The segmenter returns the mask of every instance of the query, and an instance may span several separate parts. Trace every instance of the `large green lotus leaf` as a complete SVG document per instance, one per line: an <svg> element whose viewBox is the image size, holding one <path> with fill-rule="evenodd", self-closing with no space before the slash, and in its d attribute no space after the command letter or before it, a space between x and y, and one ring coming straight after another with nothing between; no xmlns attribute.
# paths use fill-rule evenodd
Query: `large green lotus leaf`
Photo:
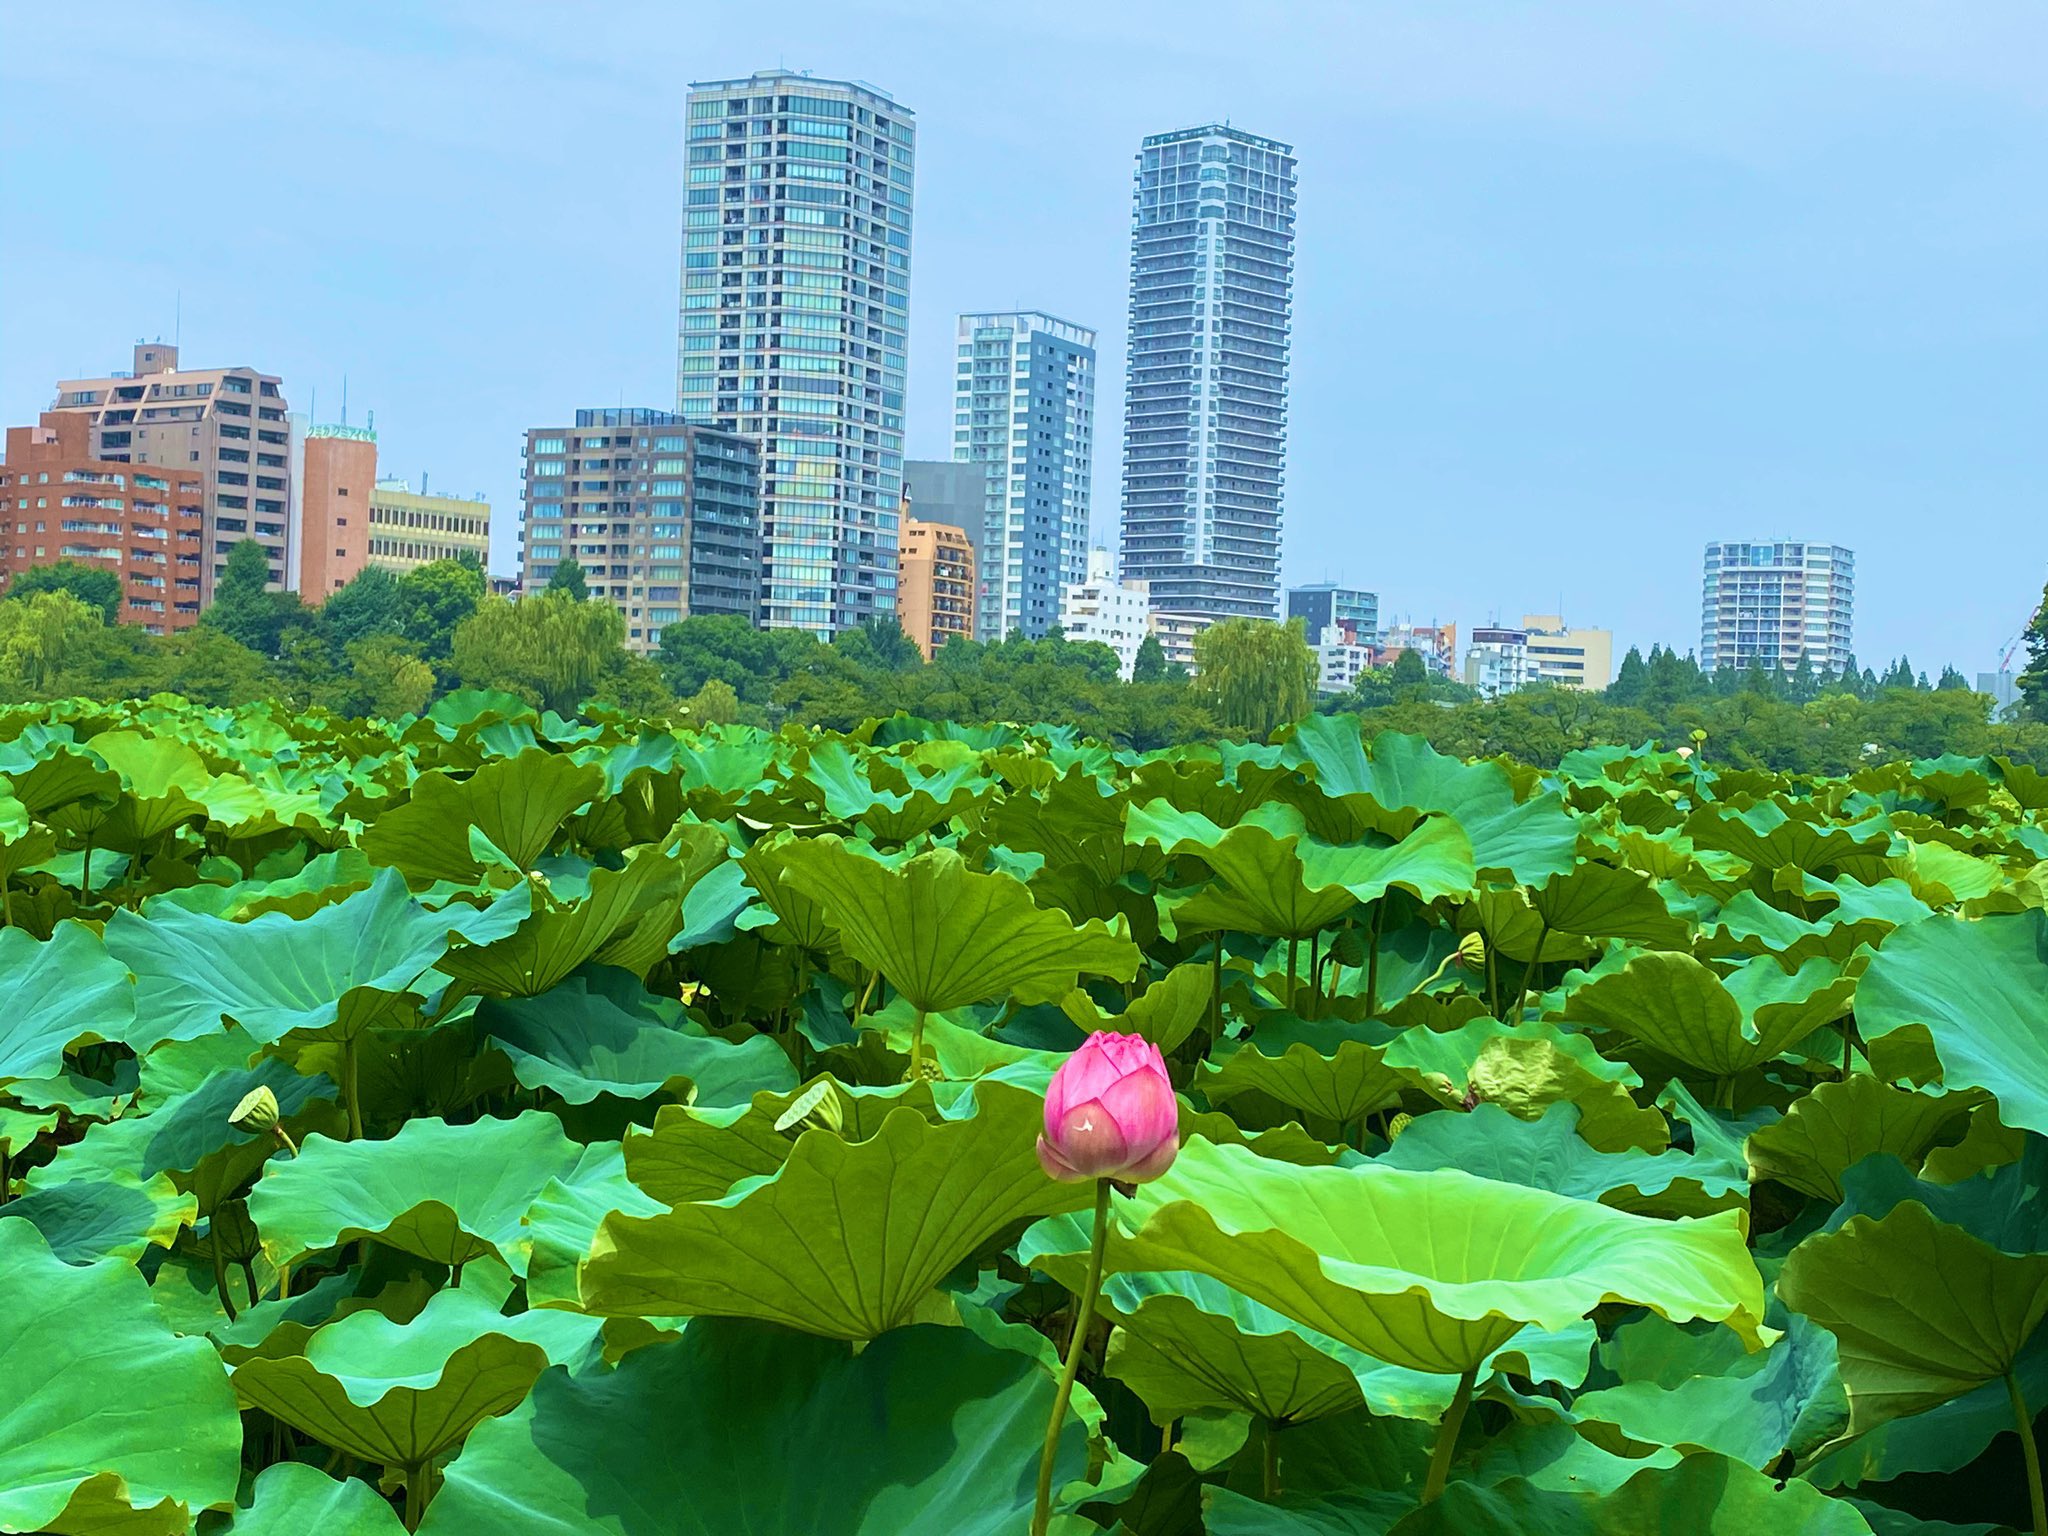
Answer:
<svg viewBox="0 0 2048 1536"><path fill-rule="evenodd" d="M166 736L152 736L133 731L108 731L92 737L90 749L122 778L125 793L122 806L123 834L138 839L156 838L187 821L200 817L223 827L239 827L264 815L271 801L254 785L236 775L214 775L194 748ZM318 808L309 800L306 810Z"/></svg>
<svg viewBox="0 0 2048 1536"><path fill-rule="evenodd" d="M2005 1376L2048 1311L2048 1253L2013 1254L2001 1251L1960 1226L1944 1222L1917 1201L1903 1201L1880 1219L1857 1215L1835 1230L1811 1236L1791 1251L1776 1285L1780 1299L1836 1334L1854 1433L1934 1406Z"/></svg>
<svg viewBox="0 0 2048 1536"><path fill-rule="evenodd" d="M850 848L836 836L822 836L789 846L784 853L787 881L816 900L850 957L876 971L918 1008L934 1013L1003 995L1021 1005L1058 1002L1084 973L1130 980L1142 958L1135 944L1094 919L1077 927L1064 914L1035 907L1026 886L1011 877L972 872L958 853L945 848L916 856L895 870Z"/></svg>
<svg viewBox="0 0 2048 1536"><path fill-rule="evenodd" d="M1385 1049L1385 1064L1405 1073L1411 1082L1450 1106L1493 1102L1522 1119L1538 1119L1552 1104L1571 1103L1579 1108L1578 1134L1597 1150L1615 1153L1634 1148L1657 1154L1669 1145L1669 1126L1660 1111L1638 1105L1628 1090L1638 1081L1631 1068L1600 1056L1587 1039L1538 1022L1511 1027L1485 1017L1444 1032L1411 1027Z"/></svg>
<svg viewBox="0 0 2048 1536"><path fill-rule="evenodd" d="M354 1477L338 1482L318 1469L301 1463L281 1462L267 1468L255 1478L247 1503L236 1506L233 1516L211 1536L356 1536L403 1536L403 1525L389 1503L369 1484Z"/></svg>
<svg viewBox="0 0 2048 1536"><path fill-rule="evenodd" d="M145 898L140 910L148 918L162 908L175 908L238 921L271 912L281 912L300 919L371 884L376 868L352 845L310 858L296 872L274 878L239 879L239 870L228 884L203 884L162 891Z"/></svg>
<svg viewBox="0 0 2048 1536"><path fill-rule="evenodd" d="M455 1265L492 1253L512 1261L523 1217L549 1182L575 1168L581 1149L566 1137L553 1114L528 1110L513 1118L454 1125L430 1118L412 1120L388 1141L340 1141L317 1135L305 1139L296 1158L272 1161L249 1196L249 1207L273 1263L287 1263L342 1241L364 1236L436 1263Z"/></svg>
<svg viewBox="0 0 2048 1536"><path fill-rule="evenodd" d="M438 1292L417 1316L401 1325L373 1310L356 1311L303 1337L303 1353L280 1354L269 1351L300 1337L296 1327L281 1328L261 1353L245 1359L233 1370L233 1387L243 1404L269 1413L325 1444L371 1463L396 1468L420 1467L457 1443L483 1419L508 1411L522 1401L543 1369L582 1358L598 1330L597 1320L557 1311L532 1311L507 1319L486 1301L463 1290Z"/></svg>
<svg viewBox="0 0 2048 1536"><path fill-rule="evenodd" d="M1543 927L1550 931L1596 938L1625 940L1654 948L1682 948L1690 942L1687 925L1670 911L1653 880L1639 872L1588 862L1554 877L1530 894L1529 900Z"/></svg>
<svg viewBox="0 0 2048 1536"><path fill-rule="evenodd" d="M335 1085L324 1076L303 1076L281 1060L266 1058L247 1068L218 1062L195 1081L178 1082L179 1074L166 1073L158 1080L164 1087L152 1110L89 1126L83 1138L58 1148L47 1165L36 1170L30 1180L38 1189L80 1181L132 1179L146 1183L162 1173L170 1175L179 1188L196 1194L202 1215L252 1177L279 1148L270 1136L232 1126L228 1117L245 1096L259 1088L269 1088L278 1101L283 1126L295 1136L339 1127ZM198 1043L161 1045L151 1058L185 1053L212 1054ZM247 1037L242 1035L232 1049L246 1055Z"/></svg>
<svg viewBox="0 0 2048 1536"><path fill-rule="evenodd" d="M515 926L451 951L438 962L439 969L487 995L529 997L548 992L589 961L615 965L642 975L661 957L681 916L677 905L684 868L670 853L672 842L637 849L622 870L594 869L589 876L587 895L564 906L535 909Z"/></svg>
<svg viewBox="0 0 2048 1536"><path fill-rule="evenodd" d="M1839 867L1844 859L1882 857L1890 851L1893 833L1883 818L1867 824L1844 825L1798 819L1777 803L1767 801L1745 808L1711 804L1700 807L1687 818L1684 830L1698 848L1729 852L1765 872L1789 868L1815 873Z"/></svg>
<svg viewBox="0 0 2048 1536"><path fill-rule="evenodd" d="M452 1465L420 1528L424 1536L792 1536L1015 1536L1026 1524L1054 1385L1033 1359L986 1344L965 1329L916 1326L889 1333L855 1355L833 1342L745 1321L700 1320L678 1341L635 1350L613 1372L546 1373L520 1409L478 1427ZM1064 1486L1086 1472L1086 1431L1070 1416L1058 1448L1057 1483Z"/></svg>
<svg viewBox="0 0 2048 1536"><path fill-rule="evenodd" d="M1868 1156L1886 1152L1916 1167L1924 1154L1963 1116L1985 1103L1986 1096L1977 1091L1933 1095L1897 1088L1866 1075L1854 1075L1843 1081L1822 1083L1793 1103L1782 1119L1751 1132L1745 1147L1751 1179L1772 1179L1832 1204L1842 1199L1842 1174Z"/></svg>
<svg viewBox="0 0 2048 1536"><path fill-rule="evenodd" d="M603 771L538 747L485 764L461 781L440 770L424 773L413 783L410 801L381 813L362 836L361 848L375 864L397 866L410 880L423 884L438 880L467 883L479 877L484 867L471 853L472 827L522 871L531 869L552 844L566 819L604 790Z"/></svg>
<svg viewBox="0 0 2048 1536"><path fill-rule="evenodd" d="M150 1247L170 1248L183 1228L197 1219L197 1201L164 1174L159 1174L145 1181L127 1175L39 1187L21 1198L0 1205L0 1221L18 1219L34 1224L57 1257L74 1266L109 1258L137 1262Z"/></svg>
<svg viewBox="0 0 2048 1536"><path fill-rule="evenodd" d="M789 1091L797 1085L789 1057L771 1036L757 1035L739 1044L681 1028L681 1005L647 992L636 975L610 968L597 968L572 977L537 998L485 999L476 1013L478 1031L511 1060L520 1085L547 1089L573 1104L587 1104L602 1095L638 1100L664 1094L708 1105L745 1104L756 1090Z"/></svg>
<svg viewBox="0 0 2048 1536"><path fill-rule="evenodd" d="M1847 1425L1847 1403L1838 1381L1835 1338L1800 1314L1787 1314L1785 1333L1766 1350L1748 1354L1727 1330L1677 1325L1651 1315L1622 1324L1597 1350L1602 1368L1614 1382L1576 1395L1571 1406L1583 1432L1604 1439L1594 1426L1613 1426L1623 1450L1628 1442L1718 1453L1766 1471L1786 1453L1801 1458L1836 1438Z"/></svg>
<svg viewBox="0 0 2048 1536"><path fill-rule="evenodd" d="M579 1306L578 1272L606 1218L615 1212L633 1216L652 1216L668 1208L629 1180L622 1151L616 1141L586 1145L573 1170L548 1182L527 1212L510 1264L524 1275L530 1305Z"/></svg>
<svg viewBox="0 0 2048 1536"><path fill-rule="evenodd" d="M1866 885L1846 875L1833 882L1828 891L1838 899L1833 907L1812 921L1770 905L1756 891L1743 890L1722 907L1711 925L1748 952L1776 954L1783 963L1798 965L1815 953L1843 961L1861 944L1877 945L1894 929L1929 916L1930 910L1903 880L1885 879Z"/></svg>
<svg viewBox="0 0 2048 1536"><path fill-rule="evenodd" d="M194 1510L233 1500L239 1471L243 1429L218 1358L206 1340L175 1337L150 1303L149 1288L132 1265L118 1259L74 1268L53 1254L35 1227L27 1221L0 1221L0 1315L8 1319L0 1370L0 1530L37 1531L50 1526L77 1497L106 1517L104 1524L88 1525L76 1504L66 1530L114 1529L123 1509L148 1510L166 1503ZM169 1528L185 1528L181 1514Z"/></svg>
<svg viewBox="0 0 2048 1536"><path fill-rule="evenodd" d="M1110 1259L1118 1270L1190 1270L1210 1274L1268 1306L1390 1364L1451 1375L1475 1369L1526 1325L1559 1332L1610 1301L1644 1305L1678 1322L1694 1318L1726 1323L1751 1344L1762 1343L1762 1281L1746 1250L1741 1212L1669 1222L1450 1170L1417 1172L1374 1166L1299 1168L1273 1163L1244 1149L1191 1141L1165 1175L1114 1203L1122 1231L1111 1238Z"/></svg>
<svg viewBox="0 0 2048 1536"><path fill-rule="evenodd" d="M1694 1454L1672 1466L1645 1468L1612 1494L1599 1495L1550 1490L1520 1478L1489 1486L1455 1480L1441 1497L1394 1524L1386 1536L1667 1536L1756 1536L1773 1531L1804 1536L1870 1536L1870 1528L1855 1508L1795 1480L1781 1486L1760 1472L1724 1457Z"/></svg>
<svg viewBox="0 0 2048 1536"><path fill-rule="evenodd" d="M1208 1020L1214 985L1213 969L1206 963L1190 963L1174 967L1128 1003L1119 1015L1104 1012L1084 989L1076 988L1060 1001L1061 1010L1077 1025L1085 1031L1106 1030L1136 1034L1170 1053Z"/></svg>
<svg viewBox="0 0 2048 1536"><path fill-rule="evenodd" d="M1689 954L1654 951L1633 956L1621 970L1593 978L1567 995L1562 1014L1567 1020L1604 1027L1640 1041L1696 1069L1718 1077L1730 1077L1777 1057L1797 1040L1846 1013L1858 982L1827 960L1815 958L1788 974L1770 957L1755 958L1725 978Z"/></svg>
<svg viewBox="0 0 2048 1536"><path fill-rule="evenodd" d="M1337 799L1361 795L1388 811L1409 810L1447 813L1468 835L1480 873L1503 872L1520 884L1534 884L1574 867L1578 830L1560 795L1545 793L1520 802L1514 781L1497 762L1468 763L1437 752L1421 737L1385 732L1375 738L1368 760L1356 717L1312 716L1299 724L1284 751L1283 762L1311 765L1323 794Z"/></svg>
<svg viewBox="0 0 2048 1536"><path fill-rule="evenodd" d="M0 928L0 996L6 997L6 1012L0 1018L0 1083L22 1078L46 1078L63 1071L65 1051L76 1045L107 1041L128 1041L136 1030L134 988L125 963L109 955L98 934L82 922L60 921L48 941L39 941L20 928Z"/></svg>
<svg viewBox="0 0 2048 1536"><path fill-rule="evenodd" d="M1108 1369L1144 1399L1156 1424L1206 1411L1241 1412L1282 1424L1300 1423L1366 1406L1376 1415L1438 1421L1457 1390L1454 1378L1386 1364L1273 1310L1204 1274L1137 1272L1108 1276L1100 1305L1120 1326L1111 1339ZM1534 1380L1575 1387L1584 1379L1594 1335L1588 1322L1554 1333L1526 1328L1491 1358L1484 1369L1510 1370ZM1073 1290L1083 1283L1091 1227L1085 1214L1054 1217L1033 1225L1019 1246L1019 1260L1045 1270Z"/></svg>
<svg viewBox="0 0 2048 1536"><path fill-rule="evenodd" d="M1653 1154L1634 1147L1613 1153L1596 1150L1578 1134L1579 1110L1571 1103L1552 1103L1534 1122L1522 1119L1493 1103L1479 1103L1467 1114L1443 1111L1416 1117L1375 1160L1381 1165L1419 1171L1450 1167L1506 1183L1524 1185L1645 1214L1692 1217L1746 1205L1749 1193L1739 1168L1673 1150Z"/></svg>
<svg viewBox="0 0 2048 1536"><path fill-rule="evenodd" d="M1135 843L1156 845L1169 855L1193 854L1210 868L1217 883L1173 901L1176 927L1186 932L1233 931L1302 939L1331 925L1361 902L1375 901L1397 886L1427 901L1468 892L1475 878L1470 842L1455 822L1445 816L1427 819L1401 840L1385 846L1326 843L1310 836L1300 810L1281 804L1260 805L1227 830L1198 812L1178 810L1159 799L1129 809L1126 835Z"/></svg>
<svg viewBox="0 0 2048 1536"><path fill-rule="evenodd" d="M869 1139L849 1143L825 1128L804 1131L776 1173L712 1201L679 1205L663 1215L607 1218L581 1278L585 1309L609 1315L755 1316L831 1337L866 1340L908 1322L941 1277L1006 1226L1084 1205L1092 1196L1087 1185L1047 1180L1033 1150L1042 1122L1042 1099L1007 1083L985 1078L974 1087L974 1113L934 1123L909 1105L892 1111Z"/></svg>
<svg viewBox="0 0 2048 1536"><path fill-rule="evenodd" d="M262 1044L276 1041L295 1030L355 1033L385 1017L404 994L435 991L443 983L429 973L457 938L479 943L512 930L527 911L528 896L523 886L481 909L458 902L436 912L412 900L400 873L387 869L365 890L299 919L279 912L236 922L191 912L161 911L148 920L120 910L107 926L107 949L136 975L136 1048L211 1034L231 1019Z"/></svg>
<svg viewBox="0 0 2048 1536"><path fill-rule="evenodd" d="M958 762L932 773L917 772L911 766L873 757L864 763L843 742L826 740L810 748L799 777L817 790L820 803L835 821L863 826L876 840L900 845L963 813L995 783L980 770L978 759ZM874 785L870 774L884 770L885 763L902 777L908 788L902 792Z"/></svg>
<svg viewBox="0 0 2048 1536"><path fill-rule="evenodd" d="M1398 1101L1408 1075L1384 1064L1385 1047L1396 1038L1396 1031L1371 1021L1304 1021L1288 1018L1265 1021L1236 1049L1220 1059L1202 1062L1196 1085L1218 1105L1245 1091L1260 1091L1293 1108L1347 1125Z"/></svg>
<svg viewBox="0 0 2048 1536"><path fill-rule="evenodd" d="M1984 1088L1998 1096L2001 1117L2008 1125L2048 1135L2048 1028L2043 1027L2043 999L2048 996L2048 910L2031 911L1968 921L1938 915L1901 928L1887 939L1863 976L1857 995L1857 1027L1867 1041L1917 1026L1930 1034L1948 1088Z"/></svg>

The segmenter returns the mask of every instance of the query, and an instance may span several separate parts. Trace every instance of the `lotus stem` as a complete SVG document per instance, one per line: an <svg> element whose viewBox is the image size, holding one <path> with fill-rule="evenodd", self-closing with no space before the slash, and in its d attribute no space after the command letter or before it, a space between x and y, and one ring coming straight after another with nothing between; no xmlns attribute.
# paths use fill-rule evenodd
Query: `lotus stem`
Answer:
<svg viewBox="0 0 2048 1536"><path fill-rule="evenodd" d="M91 894L91 871L93 847L91 840L88 836L84 843L82 863L80 899L81 905L89 902Z"/></svg>
<svg viewBox="0 0 2048 1536"><path fill-rule="evenodd" d="M912 1023L912 1038L911 1061L909 1072L910 1080L914 1082L923 1079L924 1051L924 1039L926 1020L926 1010L920 1007L914 1011Z"/></svg>
<svg viewBox="0 0 2048 1536"><path fill-rule="evenodd" d="M1054 1467L1060 1434L1094 1314L1101 1283L1108 1233L1111 1180L1097 1179L1093 1232L1088 1269L1053 1404L1041 1457L1030 1536L1045 1536L1050 1520Z"/></svg>
<svg viewBox="0 0 2048 1536"><path fill-rule="evenodd" d="M1223 984L1222 966L1223 956L1223 936L1219 930L1215 940L1212 963L1211 1033L1212 1041L1220 1041L1223 1029L1221 996Z"/></svg>
<svg viewBox="0 0 2048 1536"><path fill-rule="evenodd" d="M1279 1497L1281 1490L1277 1436L1278 1426L1272 1419L1262 1419L1262 1497L1269 1502Z"/></svg>
<svg viewBox="0 0 2048 1536"><path fill-rule="evenodd" d="M1369 930L1366 987L1366 1018L1378 1017L1378 978L1385 894L1373 904L1373 914Z"/></svg>
<svg viewBox="0 0 2048 1536"><path fill-rule="evenodd" d="M1536 946L1525 973L1523 984L1518 1001L1516 1018L1513 1022L1519 1025L1526 1017L1532 993L1532 984L1537 982L1543 947L1550 931L1550 921L1546 918L1541 921Z"/></svg>
<svg viewBox="0 0 2048 1536"><path fill-rule="evenodd" d="M231 1324L238 1319L238 1312L230 1295L219 1231L210 1229L208 1239L218 1297L227 1318Z"/></svg>
<svg viewBox="0 0 2048 1536"><path fill-rule="evenodd" d="M343 1087L347 1111L350 1140L364 1140L364 1130L360 1103L358 1079L357 1042L353 1035L344 1040L342 1045Z"/></svg>
<svg viewBox="0 0 2048 1536"><path fill-rule="evenodd" d="M1293 995L1296 973L1299 939L1291 936L1288 941L1286 964L1287 984L1288 993L1287 1002L1291 1011L1293 1001Z"/></svg>
<svg viewBox="0 0 2048 1536"><path fill-rule="evenodd" d="M1427 1504L1438 1498L1446 1486L1449 1468L1463 1422L1471 1402L1478 1368L1473 1366L1460 1376L1455 1395L1440 1424L1439 1432L1432 1455L1421 1502Z"/></svg>
<svg viewBox="0 0 2048 1536"><path fill-rule="evenodd" d="M408 1532L417 1530L425 1508L425 1473L423 1467L415 1464L404 1468L405 1507L403 1524Z"/></svg>
<svg viewBox="0 0 2048 1536"><path fill-rule="evenodd" d="M1853 1015L1843 1019L1843 1051L1841 1069L1841 1078L1845 1083L1851 1075L1852 1065L1852 1054L1855 1037L1855 1024Z"/></svg>
<svg viewBox="0 0 2048 1536"><path fill-rule="evenodd" d="M2034 1536L2048 1536L2048 1494L2044 1494L2044 1484L2039 1450L2030 1413L2015 1371L2009 1368L2004 1378L2015 1419L2028 1483Z"/></svg>

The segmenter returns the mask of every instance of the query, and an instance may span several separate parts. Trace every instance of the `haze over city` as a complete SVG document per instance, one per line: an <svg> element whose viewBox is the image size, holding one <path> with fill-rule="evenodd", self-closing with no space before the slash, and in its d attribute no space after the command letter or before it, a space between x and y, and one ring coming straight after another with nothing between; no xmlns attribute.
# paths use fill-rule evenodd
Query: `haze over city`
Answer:
<svg viewBox="0 0 2048 1536"><path fill-rule="evenodd" d="M1697 645L1703 542L1793 536L1855 549L1857 657L1984 671L2031 613L2048 548L2045 246L2038 171L2048 146L2047 18L2028 8L1692 7L1619 19L1586 7L1129 6L720 8L365 5L335 12L110 4L90 31L50 10L9 16L0 61L12 220L0 248L0 417L33 422L59 379L125 367L132 341L178 335L189 362L266 369L322 421L375 411L384 465L493 502L497 567L515 559L522 430L588 405L674 406L687 84L779 65L876 84L917 116L907 455L948 454L956 314L1035 307L1099 332L1094 537L1116 543L1133 155L1144 135L1220 120L1291 144L1300 162L1284 582L1332 579L1377 591L1386 617L1478 623L1540 610L1615 629L1618 646ZM203 106L209 173L172 168L181 111Z"/></svg>

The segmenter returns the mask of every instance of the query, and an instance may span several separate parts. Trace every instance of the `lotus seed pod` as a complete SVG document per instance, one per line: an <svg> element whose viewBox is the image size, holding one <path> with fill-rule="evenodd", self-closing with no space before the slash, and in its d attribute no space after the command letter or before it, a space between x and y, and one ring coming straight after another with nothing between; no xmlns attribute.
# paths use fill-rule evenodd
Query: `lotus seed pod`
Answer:
<svg viewBox="0 0 2048 1536"><path fill-rule="evenodd" d="M280 1119L280 1106L274 1093L268 1086L260 1086L243 1097L228 1116L229 1123L238 1129L256 1132L274 1131Z"/></svg>

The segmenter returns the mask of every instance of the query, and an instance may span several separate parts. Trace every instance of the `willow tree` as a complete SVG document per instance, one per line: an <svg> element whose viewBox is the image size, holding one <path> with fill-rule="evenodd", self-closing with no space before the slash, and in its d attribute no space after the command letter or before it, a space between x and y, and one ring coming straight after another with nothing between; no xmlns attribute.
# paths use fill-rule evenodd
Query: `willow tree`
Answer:
<svg viewBox="0 0 2048 1536"><path fill-rule="evenodd" d="M463 686L499 688L526 698L541 707L570 716L610 668L623 662L624 618L618 607L601 600L580 601L564 594L545 591L515 603L491 597L453 631L452 667Z"/></svg>
<svg viewBox="0 0 2048 1536"><path fill-rule="evenodd" d="M1223 727L1263 738L1311 713L1319 663L1306 641L1304 623L1299 617L1283 624L1248 618L1231 618L1218 622L1195 636L1196 694Z"/></svg>

